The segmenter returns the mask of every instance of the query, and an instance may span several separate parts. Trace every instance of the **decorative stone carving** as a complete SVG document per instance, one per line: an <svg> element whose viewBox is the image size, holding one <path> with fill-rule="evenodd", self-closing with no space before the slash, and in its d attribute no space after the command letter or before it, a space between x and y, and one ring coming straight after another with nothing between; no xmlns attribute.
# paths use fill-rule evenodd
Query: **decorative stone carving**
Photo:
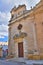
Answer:
<svg viewBox="0 0 43 65"><path fill-rule="evenodd" d="M22 28L22 24L19 24L18 29L19 30L23 29Z"/></svg>

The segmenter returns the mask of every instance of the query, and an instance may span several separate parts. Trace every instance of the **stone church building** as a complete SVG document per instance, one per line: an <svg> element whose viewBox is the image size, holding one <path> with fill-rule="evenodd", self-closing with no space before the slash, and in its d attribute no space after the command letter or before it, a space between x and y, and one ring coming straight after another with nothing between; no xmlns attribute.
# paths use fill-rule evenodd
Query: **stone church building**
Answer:
<svg viewBox="0 0 43 65"><path fill-rule="evenodd" d="M11 18L9 22L9 26L8 24L9 28L9 39L8 50L9 54L7 55L14 55L14 57L18 58L19 57L28 58L28 56L32 54L33 55L43 55L43 0L39 0L41 1L33 8L30 9L32 10L27 10L25 5L19 5L18 7L14 7L10 12L11 12Z"/></svg>

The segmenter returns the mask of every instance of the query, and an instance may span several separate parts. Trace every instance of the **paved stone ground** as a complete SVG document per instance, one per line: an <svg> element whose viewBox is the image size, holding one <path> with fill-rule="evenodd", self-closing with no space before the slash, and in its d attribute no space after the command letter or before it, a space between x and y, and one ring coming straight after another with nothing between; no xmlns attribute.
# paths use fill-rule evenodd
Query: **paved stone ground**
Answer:
<svg viewBox="0 0 43 65"><path fill-rule="evenodd" d="M0 61L0 65L30 65L32 64L27 64L19 62L11 62L7 61L9 62L4 61Z"/></svg>
<svg viewBox="0 0 43 65"><path fill-rule="evenodd" d="M0 65L43 65L43 64L39 64L41 63L37 64L38 63L30 64L31 63L27 64L19 62L12 62L0 61Z"/></svg>
<svg viewBox="0 0 43 65"><path fill-rule="evenodd" d="M14 59L4 60L0 60L0 65L43 65L43 60L39 60L35 61L36 60L32 60L20 59L16 59L12 58Z"/></svg>

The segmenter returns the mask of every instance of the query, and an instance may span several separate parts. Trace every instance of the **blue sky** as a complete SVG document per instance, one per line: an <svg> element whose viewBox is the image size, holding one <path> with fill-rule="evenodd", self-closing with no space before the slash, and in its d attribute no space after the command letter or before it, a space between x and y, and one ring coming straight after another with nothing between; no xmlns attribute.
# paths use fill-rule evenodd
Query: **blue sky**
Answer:
<svg viewBox="0 0 43 65"><path fill-rule="evenodd" d="M31 6L36 6L34 5L40 1L41 0L0 0L0 41L5 42L3 41L8 41L8 21L10 20L11 14L10 16L10 11L15 5L18 6L20 4L26 4L28 10L29 9L30 9Z"/></svg>

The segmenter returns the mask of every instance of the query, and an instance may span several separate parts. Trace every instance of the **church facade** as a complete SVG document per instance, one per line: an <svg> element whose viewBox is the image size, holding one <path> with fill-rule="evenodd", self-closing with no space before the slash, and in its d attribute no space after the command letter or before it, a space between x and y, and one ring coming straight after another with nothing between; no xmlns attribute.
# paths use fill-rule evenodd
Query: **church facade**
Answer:
<svg viewBox="0 0 43 65"><path fill-rule="evenodd" d="M9 38L8 51L9 54L7 55L14 55L14 57L18 58L19 57L28 58L28 55L32 55L30 54L35 55L43 55L43 1L42 0L33 8L30 9L32 10L26 10L26 6L24 5L19 5L18 7L14 7L11 11L11 20L9 22Z"/></svg>

